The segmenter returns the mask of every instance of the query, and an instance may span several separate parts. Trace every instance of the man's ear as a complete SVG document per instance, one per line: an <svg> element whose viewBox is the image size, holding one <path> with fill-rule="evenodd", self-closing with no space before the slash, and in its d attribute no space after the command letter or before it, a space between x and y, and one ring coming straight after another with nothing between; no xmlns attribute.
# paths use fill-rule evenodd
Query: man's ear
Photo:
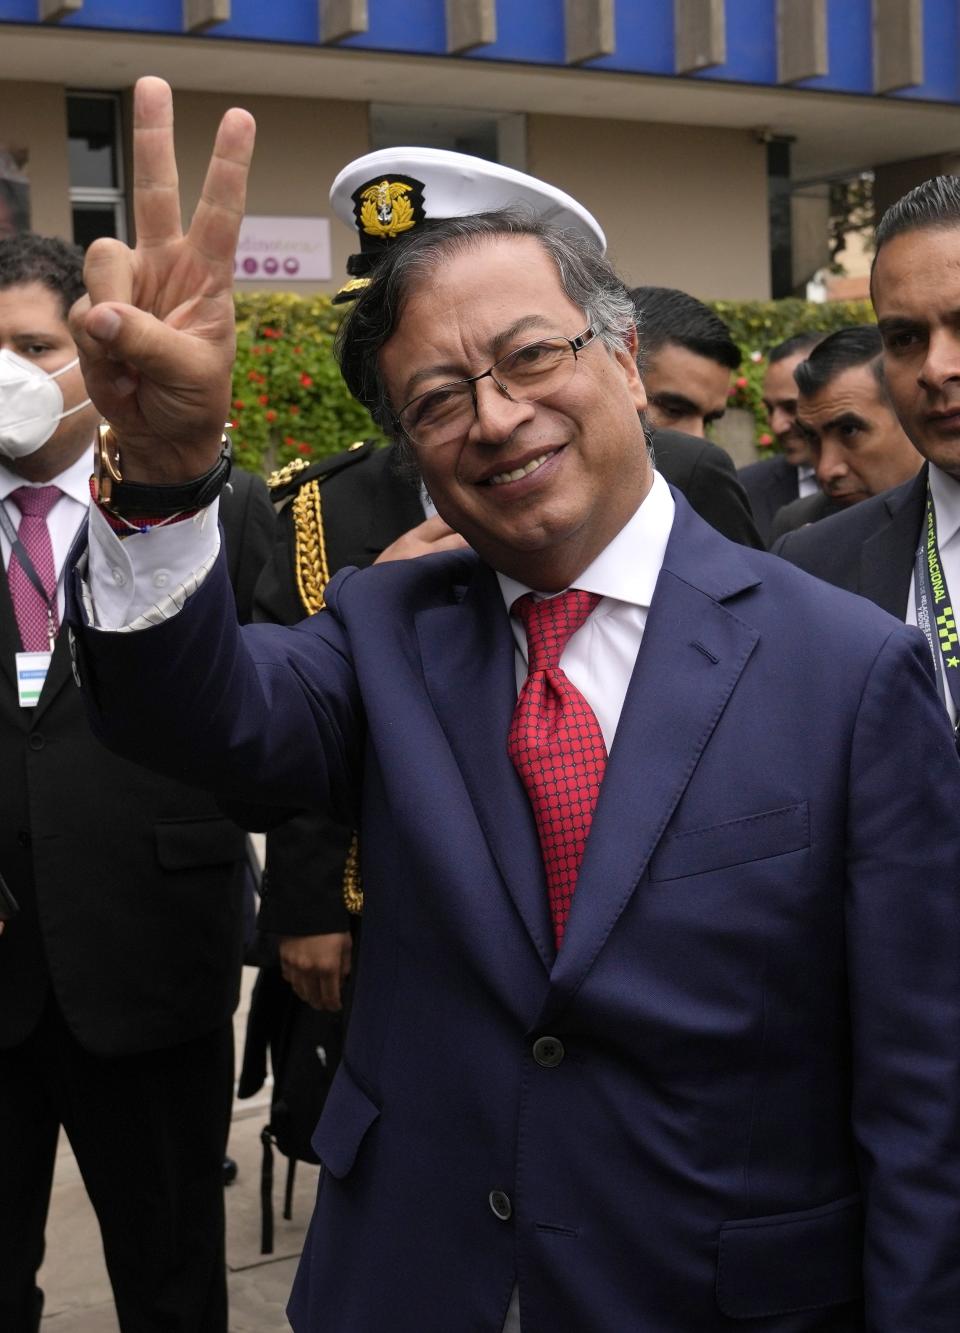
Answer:
<svg viewBox="0 0 960 1333"><path fill-rule="evenodd" d="M637 365L638 345L638 338L635 326L631 326L624 336L622 344L614 351L615 358L623 368L629 388L638 412L642 412L647 406L647 398Z"/></svg>

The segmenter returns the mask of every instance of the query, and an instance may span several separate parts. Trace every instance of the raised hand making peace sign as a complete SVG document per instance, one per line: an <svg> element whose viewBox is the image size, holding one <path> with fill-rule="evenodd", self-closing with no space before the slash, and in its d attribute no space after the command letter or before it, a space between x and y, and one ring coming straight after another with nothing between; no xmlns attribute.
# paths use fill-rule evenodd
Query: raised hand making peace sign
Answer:
<svg viewBox="0 0 960 1333"><path fill-rule="evenodd" d="M90 396L121 442L125 477L132 481L169 485L189 481L205 473L216 461L229 408L231 373L235 347L232 291L234 262L255 135L254 119L242 109L230 109L221 121L199 203L186 234L182 231L171 90L163 80L149 76L138 81L134 97L134 211L137 240L133 250L117 240L97 240L89 249L84 270L88 295L75 305L69 317Z"/></svg>

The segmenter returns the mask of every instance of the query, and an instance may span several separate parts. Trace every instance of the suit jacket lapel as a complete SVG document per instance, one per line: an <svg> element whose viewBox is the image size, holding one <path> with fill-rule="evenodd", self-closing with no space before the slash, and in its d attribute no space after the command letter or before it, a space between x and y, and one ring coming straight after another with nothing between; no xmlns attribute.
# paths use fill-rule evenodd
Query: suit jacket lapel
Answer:
<svg viewBox="0 0 960 1333"><path fill-rule="evenodd" d="M758 575L734 546L723 541L679 499L675 521L609 760L561 949L552 972L551 1009L576 990L633 894L760 635L721 604L724 599L759 583Z"/></svg>
<svg viewBox="0 0 960 1333"><path fill-rule="evenodd" d="M6 575L0 578L0 673L6 680L16 699L15 655L20 649L20 637Z"/></svg>
<svg viewBox="0 0 960 1333"><path fill-rule="evenodd" d="M507 733L517 697L514 642L497 580L488 568L478 564L475 576L458 603L426 609L417 615L416 624L427 691L464 778L476 814L506 887L547 970L553 962L554 950L543 867L533 815L525 791L506 752Z"/></svg>
<svg viewBox="0 0 960 1333"><path fill-rule="evenodd" d="M40 717L63 687L72 679L70 655L66 628L62 628L57 637L51 662L43 688L36 707L36 718Z"/></svg>
<svg viewBox="0 0 960 1333"><path fill-rule="evenodd" d="M862 543L860 557L858 592L901 620L905 620L916 552L922 523L927 484L927 469L925 465L914 480L890 493L884 498L891 521Z"/></svg>

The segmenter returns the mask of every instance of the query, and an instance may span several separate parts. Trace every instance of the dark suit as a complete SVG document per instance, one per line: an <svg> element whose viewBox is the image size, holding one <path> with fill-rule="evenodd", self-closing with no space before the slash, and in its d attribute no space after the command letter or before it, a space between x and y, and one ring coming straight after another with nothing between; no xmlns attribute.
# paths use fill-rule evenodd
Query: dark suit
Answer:
<svg viewBox="0 0 960 1333"><path fill-rule="evenodd" d="M0 570L0 767L6 776L0 835L0 867L23 910L0 938L0 1325L13 1333L29 1326L22 1308L42 1254L43 1226L58 1125L66 1127L100 1218L123 1328L161 1327L161 1310L168 1309L164 1329L216 1329L223 1317L222 1166L232 1081L230 1017L238 1001L244 833L222 815L212 797L119 759L92 737L71 672L66 633L58 637L49 674L37 708L19 708L12 669L19 638L6 580ZM249 619L252 583L269 550L274 519L262 480L239 472L222 504L226 551L242 617ZM137 1322L142 1303L156 1311L157 1324ZM174 1225L182 1233L160 1241Z"/></svg>
<svg viewBox="0 0 960 1333"><path fill-rule="evenodd" d="M769 544L772 540L771 525L778 510L799 498L799 481L798 468L790 463L781 454L738 468L737 477L747 494L756 524L765 542Z"/></svg>
<svg viewBox="0 0 960 1333"><path fill-rule="evenodd" d="M279 512L274 552L257 585L254 597L254 619L288 625L298 623L309 611L298 593L296 575L296 531L291 500L305 485L316 480L320 484L327 563L331 574L347 566L367 567L401 534L423 521L424 514L416 482L398 471L396 449L377 449L370 441L299 471L271 491ZM296 816L267 836L267 864L259 924L265 932L298 935L344 931L349 923L342 896L343 867L353 832L320 814ZM695 510L726 536L747 546L762 547L729 455L713 443L668 429L654 433L653 446L657 469L682 491Z"/></svg>
<svg viewBox="0 0 960 1333"><path fill-rule="evenodd" d="M772 549L780 538L787 533L808 525L816 523L829 516L842 512L844 508L821 491L814 494L800 498L785 506L775 515L770 531L770 545Z"/></svg>
<svg viewBox="0 0 960 1333"><path fill-rule="evenodd" d="M905 618L926 501L927 471L925 466L915 478L890 491L870 499L820 523L785 535L774 548L776 554L833 585L861 594L901 620Z"/></svg>
<svg viewBox="0 0 960 1333"><path fill-rule="evenodd" d="M80 668L99 730L123 751L232 794L296 805L306 791L362 830L366 889L364 948L345 1056L313 1142L325 1168L290 1310L295 1330L498 1333L516 1279L525 1333L720 1333L742 1320L769 1333L953 1333L960 1301L960 901L953 888L960 859L960 768L921 637L870 606L719 537L677 497L677 513L602 787L561 952L554 954L534 818L504 744L517 695L513 636L495 575L468 552L340 574L327 592L328 611L295 628L234 627L219 567L171 623L132 636L78 630Z"/></svg>
<svg viewBox="0 0 960 1333"><path fill-rule="evenodd" d="M653 448L655 465L668 482L680 489L693 509L713 527L731 540L754 549L765 549L765 544L754 521L750 504L730 457L723 449L709 441L667 429L660 429L653 432Z"/></svg>

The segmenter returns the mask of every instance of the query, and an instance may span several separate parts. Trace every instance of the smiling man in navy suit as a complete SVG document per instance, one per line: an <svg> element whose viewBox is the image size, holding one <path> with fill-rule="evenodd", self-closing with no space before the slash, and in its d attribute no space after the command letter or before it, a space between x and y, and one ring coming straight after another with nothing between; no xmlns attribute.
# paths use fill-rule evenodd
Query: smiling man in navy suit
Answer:
<svg viewBox="0 0 960 1333"><path fill-rule="evenodd" d="M147 80L137 89L138 215L149 249L98 243L87 266L91 300L73 313L91 394L115 430L104 465L121 479L91 512L89 559L78 567L75 610L77 662L99 731L122 751L225 793L296 808L313 801L359 827L366 898L364 951L345 1056L314 1139L325 1170L289 1313L295 1329L339 1332L716 1333L739 1325L779 1333L948 1333L960 1307L960 768L921 637L869 604L718 536L649 468L631 309L622 284L593 248L509 212L449 221L393 248L349 320L340 359L350 387L413 454L441 514L474 549L340 573L329 586L326 610L298 627L237 627L208 511L184 521L166 600L151 587L151 534L116 539L116 508L141 502L193 512L214 494L232 347L231 272L253 122L237 110L223 120L201 207L185 238L170 202L175 175L167 87ZM121 564L140 592L116 615L108 588Z"/></svg>

